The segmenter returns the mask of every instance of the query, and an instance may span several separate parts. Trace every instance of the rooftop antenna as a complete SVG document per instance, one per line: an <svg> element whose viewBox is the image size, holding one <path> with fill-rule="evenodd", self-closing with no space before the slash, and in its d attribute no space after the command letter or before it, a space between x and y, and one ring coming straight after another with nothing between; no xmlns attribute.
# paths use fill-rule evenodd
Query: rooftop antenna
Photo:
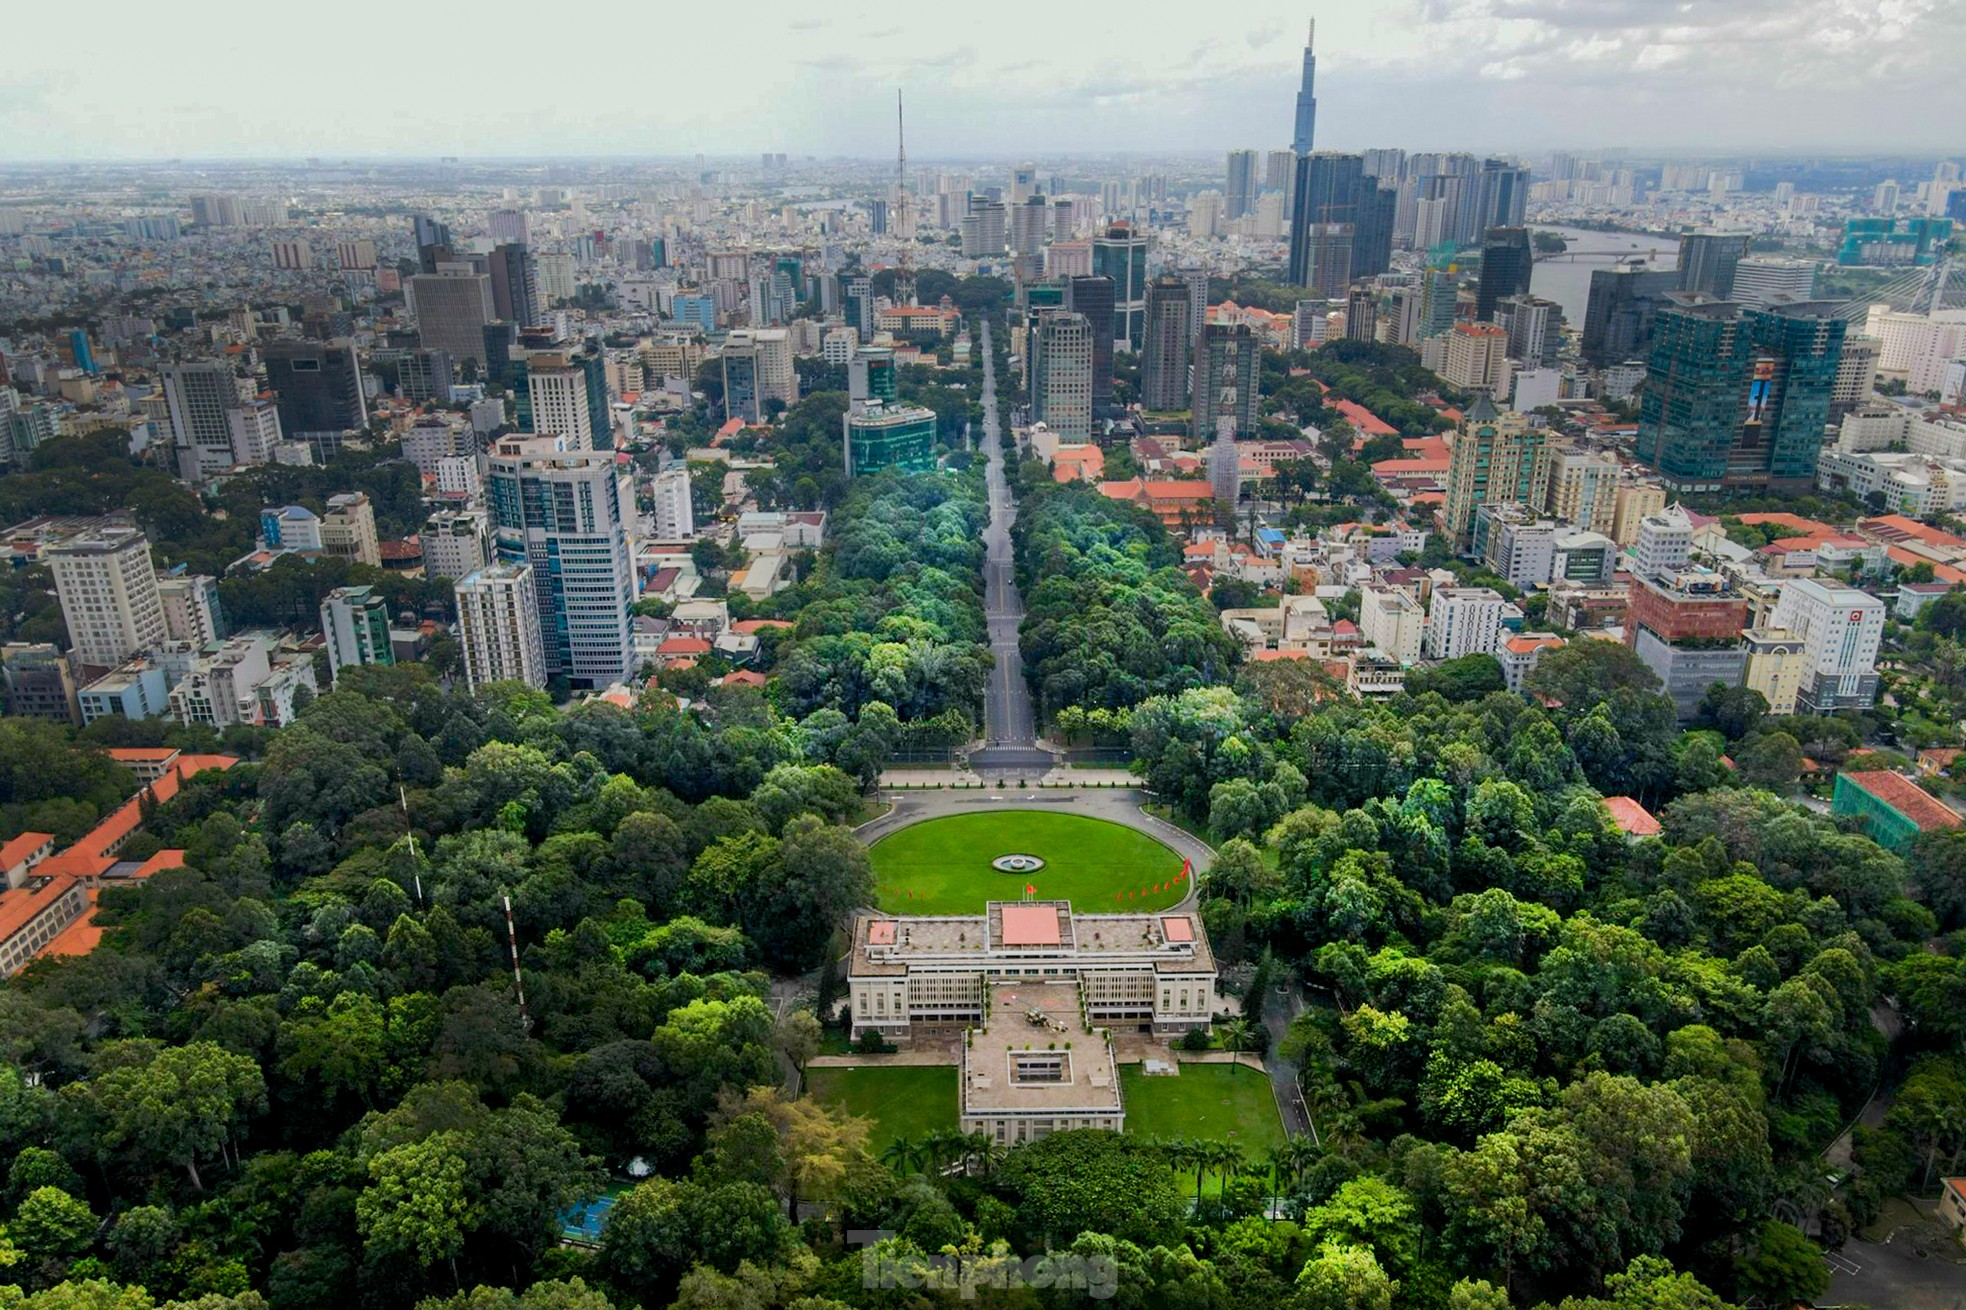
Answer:
<svg viewBox="0 0 1966 1310"><path fill-rule="evenodd" d="M897 169L892 224L895 236L902 243L895 285L895 298L898 305L906 306L915 304L915 291L912 270L911 247L914 240L912 216L912 204L907 192L905 150L905 124L903 92L897 87Z"/></svg>

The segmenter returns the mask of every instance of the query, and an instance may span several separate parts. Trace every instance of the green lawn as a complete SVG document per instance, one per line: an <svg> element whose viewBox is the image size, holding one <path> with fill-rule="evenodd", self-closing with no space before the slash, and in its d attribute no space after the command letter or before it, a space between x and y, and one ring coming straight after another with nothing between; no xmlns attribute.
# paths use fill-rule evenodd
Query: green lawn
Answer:
<svg viewBox="0 0 1966 1310"><path fill-rule="evenodd" d="M987 900L1019 900L1027 883L1035 887L1038 899L1068 900L1081 912L1166 908L1181 899L1187 883L1178 881L1182 858L1148 835L1119 824L1075 815L1023 810L1009 810L945 817L907 826L878 841L870 850L881 909L922 914L980 914ZM1033 855L1045 860L1045 868L1028 875L1000 873L989 862L1012 853Z"/></svg>
<svg viewBox="0 0 1966 1310"><path fill-rule="evenodd" d="M1225 1064L1182 1064L1179 1076L1144 1076L1138 1064L1120 1067L1128 1132L1149 1136L1235 1142L1252 1164L1286 1139L1267 1076L1259 1070Z"/></svg>
<svg viewBox="0 0 1966 1310"><path fill-rule="evenodd" d="M897 1137L905 1136L918 1141L936 1129L955 1131L958 1125L958 1070L953 1066L887 1066L879 1067L825 1067L806 1070L808 1094L815 1099L876 1121L868 1146L876 1156Z"/></svg>

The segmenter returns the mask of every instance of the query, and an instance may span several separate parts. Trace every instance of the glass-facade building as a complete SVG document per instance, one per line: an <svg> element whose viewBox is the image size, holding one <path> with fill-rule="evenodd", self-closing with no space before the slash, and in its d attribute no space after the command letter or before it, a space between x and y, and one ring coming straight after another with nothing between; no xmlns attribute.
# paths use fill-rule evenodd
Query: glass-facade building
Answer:
<svg viewBox="0 0 1966 1310"><path fill-rule="evenodd" d="M1642 394L1636 454L1658 470L1669 491L1680 493L1744 489L1800 494L1812 487L1831 404L1846 325L1831 304L1809 302L1746 310L1731 302L1675 303L1659 314Z"/></svg>
<svg viewBox="0 0 1966 1310"><path fill-rule="evenodd" d="M936 450L937 418L934 411L918 406L893 406L874 404L855 408L843 417L846 469L849 476L868 475L891 469L908 472L931 472L937 467Z"/></svg>
<svg viewBox="0 0 1966 1310"><path fill-rule="evenodd" d="M1145 296L1149 239L1145 234L1135 235L1126 224L1115 224L1092 241L1093 277L1110 279L1113 289L1112 334L1115 348L1131 354L1143 347L1145 330Z"/></svg>

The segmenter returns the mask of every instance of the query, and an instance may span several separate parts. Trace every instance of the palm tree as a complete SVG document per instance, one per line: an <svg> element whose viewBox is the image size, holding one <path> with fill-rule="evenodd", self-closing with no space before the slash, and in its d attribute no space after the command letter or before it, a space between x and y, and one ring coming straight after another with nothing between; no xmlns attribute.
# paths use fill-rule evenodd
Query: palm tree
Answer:
<svg viewBox="0 0 1966 1310"><path fill-rule="evenodd" d="M1221 1026L1221 1035L1224 1048L1237 1057L1248 1048L1252 1034L1252 1027L1248 1020L1241 1018L1225 1021ZM1232 1061L1232 1069L1239 1066L1239 1058Z"/></svg>
<svg viewBox="0 0 1966 1310"><path fill-rule="evenodd" d="M880 1161L899 1172L905 1172L911 1164L919 1169L922 1158L922 1147L912 1139L904 1135L896 1137L880 1154Z"/></svg>
<svg viewBox="0 0 1966 1310"><path fill-rule="evenodd" d="M1210 1151L1214 1168L1225 1188L1230 1178L1241 1174L1247 1166L1247 1159L1242 1149L1233 1142L1221 1142L1212 1144Z"/></svg>
<svg viewBox="0 0 1966 1310"><path fill-rule="evenodd" d="M939 1173L949 1164L961 1158L969 1148L965 1135L946 1129L938 1129L929 1133L924 1140L923 1147L927 1167Z"/></svg>

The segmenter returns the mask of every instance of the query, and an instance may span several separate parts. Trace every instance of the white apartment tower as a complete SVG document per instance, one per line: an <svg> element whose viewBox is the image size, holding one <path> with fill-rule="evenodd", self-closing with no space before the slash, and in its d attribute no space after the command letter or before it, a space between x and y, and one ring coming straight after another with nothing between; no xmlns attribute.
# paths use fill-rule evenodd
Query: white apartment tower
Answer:
<svg viewBox="0 0 1966 1310"><path fill-rule="evenodd" d="M1367 647L1375 648L1402 665L1413 665L1420 660L1426 619L1418 601L1405 589L1366 586L1360 589L1360 615L1358 625Z"/></svg>
<svg viewBox="0 0 1966 1310"><path fill-rule="evenodd" d="M562 436L569 450L595 450L595 416L589 412L587 380L584 370L568 362L553 363L534 357L528 371L533 428L536 433Z"/></svg>
<svg viewBox="0 0 1966 1310"><path fill-rule="evenodd" d="M474 691L494 681L518 681L534 687L545 687L547 676L532 570L529 564L492 564L473 572L454 586L468 687Z"/></svg>
<svg viewBox="0 0 1966 1310"><path fill-rule="evenodd" d="M134 528L109 527L79 535L50 549L48 558L72 646L81 663L92 668L112 669L167 639L165 619L147 538Z"/></svg>
<svg viewBox="0 0 1966 1310"><path fill-rule="evenodd" d="M679 541L693 539L695 535L690 477L686 464L676 464L658 473L652 483L653 512L656 539L662 541Z"/></svg>
<svg viewBox="0 0 1966 1310"><path fill-rule="evenodd" d="M1491 588L1481 587L1435 588L1423 642L1425 654L1434 660L1450 660L1473 654L1494 653L1501 644L1503 597Z"/></svg>

